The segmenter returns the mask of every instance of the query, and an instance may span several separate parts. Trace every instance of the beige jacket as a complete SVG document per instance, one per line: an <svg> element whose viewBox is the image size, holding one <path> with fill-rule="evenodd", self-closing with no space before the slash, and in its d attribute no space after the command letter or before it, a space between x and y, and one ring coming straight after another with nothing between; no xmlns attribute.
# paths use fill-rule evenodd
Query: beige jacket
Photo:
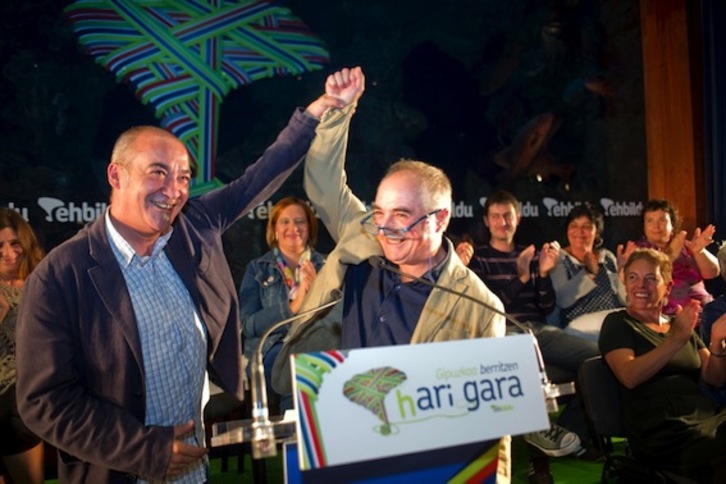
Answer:
<svg viewBox="0 0 726 484"><path fill-rule="evenodd" d="M365 206L349 189L344 168L349 124L355 107L350 106L342 110L328 112L316 130L316 136L306 157L304 186L308 197L336 244L317 276L299 312L321 305L333 299L333 292L342 288L347 267L366 262L370 256L383 256L377 240L361 231L360 221L367 213ZM505 321L503 317L462 297L434 288L427 300L411 339L411 344L483 337L499 337L505 335ZM295 324L291 327L273 370L273 387L282 394L291 392L289 357L292 353L312 352L338 348L340 344L342 301L328 312ZM469 295L503 311L503 304L484 284L479 277L466 267L455 254L454 247L448 239L444 239L447 253L437 284ZM501 438L497 483L509 483L511 474L510 451L510 436Z"/></svg>

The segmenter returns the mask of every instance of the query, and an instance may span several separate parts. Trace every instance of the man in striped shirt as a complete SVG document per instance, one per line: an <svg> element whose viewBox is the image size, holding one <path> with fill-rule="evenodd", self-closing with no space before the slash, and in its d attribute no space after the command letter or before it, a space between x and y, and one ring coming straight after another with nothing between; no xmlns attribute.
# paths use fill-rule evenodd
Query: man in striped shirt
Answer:
<svg viewBox="0 0 726 484"><path fill-rule="evenodd" d="M497 191L490 195L485 202L483 221L490 234L489 243L475 249L466 242L460 243L456 250L463 262L469 266L502 301L508 313L530 327L538 341L549 376L554 382L575 380L580 364L588 358L598 354L597 346L592 342L568 334L559 328L546 324L546 318L555 306L555 294L549 275L556 265L560 248L556 241L545 243L537 254L535 245L516 244L514 238L521 219L520 204L513 195L505 191ZM558 420L559 425L553 424L549 430L525 436L526 441L552 457L584 452L580 441L588 434L582 411L577 398L572 398Z"/></svg>

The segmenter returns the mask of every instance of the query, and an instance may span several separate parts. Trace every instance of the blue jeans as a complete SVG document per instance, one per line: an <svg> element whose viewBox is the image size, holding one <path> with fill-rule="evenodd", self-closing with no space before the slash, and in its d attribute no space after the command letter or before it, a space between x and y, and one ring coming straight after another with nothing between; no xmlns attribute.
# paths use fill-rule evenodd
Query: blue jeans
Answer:
<svg viewBox="0 0 726 484"><path fill-rule="evenodd" d="M580 365L588 358L599 355L598 345L593 342L567 333L560 328L548 324L531 322L530 325L540 348L548 376L555 383L577 380L577 375ZM583 443L588 441L588 428L580 396L576 393L568 399L565 408L558 417L557 424L571 431L577 433Z"/></svg>

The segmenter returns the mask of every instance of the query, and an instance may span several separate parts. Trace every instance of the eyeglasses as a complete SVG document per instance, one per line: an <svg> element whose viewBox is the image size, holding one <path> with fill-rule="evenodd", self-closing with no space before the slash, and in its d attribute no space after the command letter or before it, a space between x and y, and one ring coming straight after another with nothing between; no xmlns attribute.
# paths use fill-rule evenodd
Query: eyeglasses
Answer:
<svg viewBox="0 0 726 484"><path fill-rule="evenodd" d="M360 223L363 230L370 235L377 236L381 231L386 238L396 240L401 240L405 239L405 235L413 229L417 225L429 217L442 211L444 209L437 209L421 216L405 228L399 228L379 226L374 223L372 219L375 213L371 213L363 218Z"/></svg>

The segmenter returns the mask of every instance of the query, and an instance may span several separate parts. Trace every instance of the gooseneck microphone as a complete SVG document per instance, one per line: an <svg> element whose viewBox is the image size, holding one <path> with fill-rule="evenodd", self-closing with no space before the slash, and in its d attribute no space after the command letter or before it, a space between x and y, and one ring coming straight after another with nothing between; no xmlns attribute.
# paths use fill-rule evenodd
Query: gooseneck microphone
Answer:
<svg viewBox="0 0 726 484"><path fill-rule="evenodd" d="M392 265L384 258L380 256L372 256L368 260L373 267L391 272L400 276L461 297L480 305L491 311L504 317L506 321L511 323L524 333L532 336L536 355L540 372L541 381L545 397L548 412L556 412L558 409L556 398L559 396L572 394L575 392L574 383L570 382L563 384L555 384L550 381L547 375L542 355L536 338L531 328L514 317L494 306L484 301L471 296L463 292L452 289L423 278L402 271L397 267Z"/></svg>
<svg viewBox="0 0 726 484"><path fill-rule="evenodd" d="M427 279L419 277L403 272L395 266L390 265L387 260L380 256L371 256L368 260L370 264L374 267L385 270L406 278L411 279L429 286L464 298L480 305L502 316L514 325L524 333L533 333L529 327L512 316L494 306L489 304L482 300L473 297L467 294L435 283Z"/></svg>
<svg viewBox="0 0 726 484"><path fill-rule="evenodd" d="M311 316L336 304L344 298L342 292L335 288L330 294L333 299L329 302L296 314L291 317L278 322L265 331L259 340L251 359L251 381L252 419L230 422L214 423L211 442L212 446L225 445L234 443L247 442L251 443L253 458L258 459L277 456L277 442L287 434L294 432L294 426L289 430L290 424L285 422L270 422L262 349L267 338L278 329L295 321Z"/></svg>

